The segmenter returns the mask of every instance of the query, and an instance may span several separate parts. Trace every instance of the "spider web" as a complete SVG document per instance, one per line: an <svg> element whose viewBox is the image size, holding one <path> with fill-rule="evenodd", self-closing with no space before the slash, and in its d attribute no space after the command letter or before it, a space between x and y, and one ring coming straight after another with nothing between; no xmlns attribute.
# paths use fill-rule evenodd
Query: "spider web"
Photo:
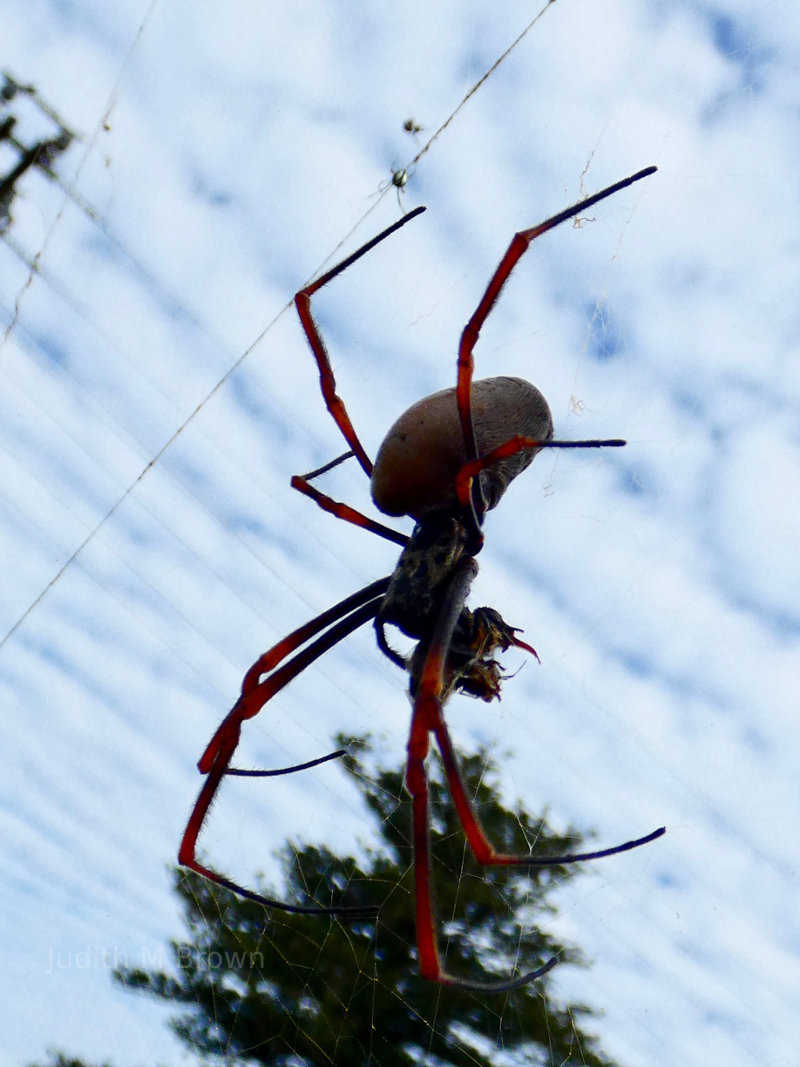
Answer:
<svg viewBox="0 0 800 1067"><path fill-rule="evenodd" d="M135 1034L141 1061L179 1062L156 1007L113 991L107 972L117 963L157 966L180 921L164 875L199 780L193 766L255 656L289 629L394 566L394 548L328 519L287 488L290 475L322 464L342 448L319 398L312 361L286 301L309 274L398 217L391 172L409 172L400 207L426 200L429 212L318 297L319 315L354 422L371 453L394 416L411 400L452 382L456 337L513 231L662 156L669 138L640 103L648 94L624 63L607 97L585 78L588 6L568 0L490 15L477 6L437 15L417 6L360 20L308 11L303 44L296 43L297 5L216 11L158 0L150 5L78 6L71 18L44 7L55 37L44 41L23 8L14 16L9 68L80 135L55 166L58 181L32 167L13 198L1 252L3 539L9 560L2 607L2 684L20 755L8 775L6 872L17 904L10 973L38 992L39 1014L60 1027L45 1039L90 1060L132 1061L106 1030L85 1033L90 1004L102 1005L118 1034ZM484 744L500 753L504 794L589 829L610 844L664 822L705 827L675 852L596 867L565 893L557 928L598 962L595 971L558 977L569 996L608 1011L611 1052L625 1062L690 1062L706 1042L735 1064L782 1052L780 1020L796 1017L792 965L740 891L742 864L757 860L777 901L790 878L763 810L744 822L697 723L713 720L740 766L758 745L773 763L746 763L745 782L790 781L770 734L734 696L714 645L675 641L685 624L696 529L678 528L673 551L640 512L636 495L669 482L680 387L693 399L752 371L735 343L715 382L686 343L678 357L664 341L649 379L635 363L651 324L673 318L652 296L662 281L652 193L635 192L584 219L580 234L559 230L522 262L479 346L479 370L532 377L550 399L563 436L626 435L644 442L637 461L543 456L490 522L475 602L497 605L541 651L544 667L513 661L502 705L453 702L450 721L465 752ZM248 731L245 766L282 766L328 752L334 732L380 735L386 758L401 762L408 716L403 680L363 632L320 663ZM353 789L333 767L261 789L224 791L207 846L231 874L280 876L272 853L287 839L316 840L345 853L365 847L365 813ZM792 583L767 574L761 591L728 581L702 592L700 614L723 619L734 650L756 626L777 678L788 668L765 631L793 640ZM634 55L655 47L655 33L626 8L598 26L610 51L624 26ZM338 498L369 508L363 477L344 466L330 486ZM737 452L714 457L723 486L750 470ZM718 503L714 528L745 526L731 494ZM729 45L729 64L755 69L758 49ZM792 458L795 445L777 435L755 451ZM718 851L732 885L709 880L705 861ZM754 957L766 942L779 978L761 974ZM697 926L709 943L707 963L690 961ZM506 61L506 47L546 11L548 16ZM773 808L796 809L790 788L773 787ZM28 100L17 135L32 136L36 102ZM677 510L667 489L657 512L664 529ZM687 767L674 737L704 752ZM689 884L706 887L684 920ZM738 540L728 558L758 566ZM791 518L777 515L785 543L795 542ZM782 689L776 682L772 713L784 724ZM757 387L784 411L767 374ZM751 603L747 626L725 605ZM724 150L707 174L729 174ZM381 77L360 72L368 49ZM689 1010L691 1038L672 1033ZM707 765L715 766L721 789L706 786ZM381 984L379 941L369 973ZM726 925L743 931L739 947L725 936ZM793 484L789 459L776 485ZM698 39L723 48L709 28ZM667 560L663 585L653 559Z"/></svg>

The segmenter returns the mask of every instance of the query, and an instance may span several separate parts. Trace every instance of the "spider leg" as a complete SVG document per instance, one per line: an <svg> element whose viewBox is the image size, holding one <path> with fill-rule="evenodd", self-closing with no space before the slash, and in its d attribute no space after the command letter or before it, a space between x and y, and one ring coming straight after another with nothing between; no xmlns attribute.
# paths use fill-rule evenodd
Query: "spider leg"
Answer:
<svg viewBox="0 0 800 1067"><path fill-rule="evenodd" d="M261 656L247 672L242 684L242 698L258 686L262 674L269 673L290 654L322 630L362 605L377 598L382 598L390 582L390 577L388 576L372 583L334 605L288 635ZM204 756L200 763L203 771ZM255 710L248 717L257 714Z"/></svg>
<svg viewBox="0 0 800 1067"><path fill-rule="evenodd" d="M370 907L347 906L293 905L270 898L244 887L200 863L196 855L198 838L223 779L227 774L255 776L265 776L305 769L340 755L340 751L307 763L275 772L245 772L229 766L240 741L242 722L254 716L281 690L318 658L352 632L374 617L380 606L389 578L374 583L331 608L289 635L261 657L245 676L240 697L212 738L198 765L206 779L190 815L179 849L178 863L249 900L292 913L342 915L352 917L374 915L377 909ZM327 631L277 669L273 669L292 652L326 627ZM268 677L259 681L264 672Z"/></svg>
<svg viewBox="0 0 800 1067"><path fill-rule="evenodd" d="M587 208L655 172L657 168L650 166L569 207L534 227L516 234L490 281L478 306L464 329L460 340L458 360L457 399L460 419L468 461L478 459L478 450L471 413L471 387L474 365L473 351L481 330L515 265L536 238L578 214ZM482 518L485 508L479 481L473 484L473 495L478 518Z"/></svg>
<svg viewBox="0 0 800 1067"><path fill-rule="evenodd" d="M390 646L386 637L384 622L378 613L375 620L374 625L376 636L376 642L381 652L404 671L407 669L407 661L403 656Z"/></svg>
<svg viewBox="0 0 800 1067"><path fill-rule="evenodd" d="M630 850L656 839L666 833L663 827L643 837L608 848L566 855L538 857L497 852L488 840L466 791L443 714L444 676L448 650L471 584L477 572L477 562L471 557L464 557L456 567L433 630L417 686L408 748L407 785L412 798L417 930L420 970L424 977L447 984L473 989L502 992L515 988L539 977L555 965L555 959L548 961L543 967L505 983L492 984L466 982L445 974L439 956L431 891L431 868L428 826L428 789L424 763L429 750L430 734L434 735L440 752L450 792L471 851L480 865L534 867L556 866L597 859Z"/></svg>
<svg viewBox="0 0 800 1067"><path fill-rule="evenodd" d="M374 533L401 546L405 546L408 541L408 537L368 517L344 503L334 500L311 485L310 481L355 455L354 451L349 451L319 468L304 475L294 475L291 480L291 487L312 499L320 508L338 518Z"/></svg>
<svg viewBox="0 0 800 1067"><path fill-rule="evenodd" d="M664 835L666 831L665 827L661 827L642 837L603 849L561 855L539 856L510 854L497 852L487 838L464 787L456 755L439 705L437 718L431 727L436 737L452 797L471 850L477 861L484 866L503 866L542 867L563 865L594 860L618 854L642 846Z"/></svg>
<svg viewBox="0 0 800 1067"><path fill-rule="evenodd" d="M340 758L346 754L347 749L339 749L324 756L285 768L266 770L245 769L228 767L226 774L232 776L255 777L274 777L298 772L312 768L334 759Z"/></svg>
<svg viewBox="0 0 800 1067"><path fill-rule="evenodd" d="M319 369L321 390L327 408L365 473L370 477L372 470L372 463L362 445L352 424L343 401L337 394L335 378L325 344L312 315L310 298L330 281L345 270L387 237L426 209L419 207L385 230L312 283L300 290L295 297L295 303L300 320Z"/></svg>
<svg viewBox="0 0 800 1067"><path fill-rule="evenodd" d="M242 722L256 715L274 692L259 701L251 696L255 692L264 697L261 677L273 671L285 658L320 632L368 602L374 602L379 606L391 579L387 577L370 584L331 607L285 637L261 656L246 673L242 683L240 698L215 732L198 763L198 768L202 774L210 774L231 741L233 745L227 757L225 773L239 773L227 766L238 743ZM305 663L282 683L282 687L309 664ZM319 651L318 655L327 650L328 645ZM267 775L274 772L258 772ZM292 663L298 662L299 656Z"/></svg>
<svg viewBox="0 0 800 1067"><path fill-rule="evenodd" d="M458 472L455 480L456 492L459 502L468 508L473 500L473 485L478 484L476 477L480 472L503 459L526 449L556 448L561 449L582 449L608 447L623 447L627 442L621 439L592 439L567 441L545 440L537 440L517 435L483 456L465 463Z"/></svg>
<svg viewBox="0 0 800 1067"><path fill-rule="evenodd" d="M428 786L424 763L428 753L430 732L437 734L441 719L441 701L446 654L471 584L477 572L477 564L472 557L466 557L458 564L445 597L431 637L415 699L408 749L406 784L412 798L412 817L418 958L420 973L424 978L457 988L484 993L508 992L541 977L554 967L557 961L555 956L538 968L503 982L489 983L457 978L447 973L442 966L435 926L436 921L431 892L431 869Z"/></svg>

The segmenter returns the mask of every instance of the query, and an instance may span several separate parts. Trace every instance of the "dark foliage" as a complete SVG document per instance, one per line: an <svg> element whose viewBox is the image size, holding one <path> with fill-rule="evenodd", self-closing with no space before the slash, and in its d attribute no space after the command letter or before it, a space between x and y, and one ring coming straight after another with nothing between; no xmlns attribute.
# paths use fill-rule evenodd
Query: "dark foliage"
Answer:
<svg viewBox="0 0 800 1067"><path fill-rule="evenodd" d="M90 1067L85 1062L77 1058L68 1056L62 1052L51 1049L48 1052L49 1060L43 1065L30 1064L28 1067ZM104 1063L101 1067L109 1067L108 1063Z"/></svg>
<svg viewBox="0 0 800 1067"><path fill-rule="evenodd" d="M283 855L286 875L285 900L380 905L379 920L340 921L327 917L292 915L243 900L190 873L175 871L175 888L183 902L189 932L185 941L172 942L176 974L121 969L114 978L125 986L184 1007L171 1022L173 1029L192 1052L282 1067L452 1065L483 1067L509 1061L553 1067L573 1063L588 1067L611 1067L593 1039L580 1028L586 1007L556 1003L549 992L550 977L508 994L481 995L422 981L416 969L409 803L397 771L365 772L361 757L350 753L343 762L374 817L385 851L358 860L305 844L286 845ZM542 930L555 914L554 889L577 872L565 867L525 871L483 870L473 862L443 783L435 777L431 783L433 847L442 954L451 973L485 981L531 968L555 955L562 965L582 965L579 953ZM523 810L508 811L488 780L485 753L464 760L464 776L491 839L511 851L561 852L577 849L579 836L560 837Z"/></svg>

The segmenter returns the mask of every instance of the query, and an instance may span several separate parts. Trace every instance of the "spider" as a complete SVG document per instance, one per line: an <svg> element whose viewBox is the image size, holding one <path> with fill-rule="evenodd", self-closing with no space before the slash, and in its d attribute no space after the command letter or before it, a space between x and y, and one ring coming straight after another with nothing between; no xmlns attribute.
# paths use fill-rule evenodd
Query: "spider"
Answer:
<svg viewBox="0 0 800 1067"><path fill-rule="evenodd" d="M461 691L487 701L499 697L503 673L494 655L513 646L537 654L493 608L465 606L482 545L484 513L497 505L509 483L545 448L594 448L623 446L623 440L555 441L549 405L536 387L520 378L498 377L473 381L473 350L481 330L514 266L536 237L657 170L650 166L514 236L462 336L459 347L456 386L424 398L399 417L380 446L374 463L370 460L339 397L327 350L311 313L311 297L377 245L426 209L419 206L295 295L295 305L318 368L324 402L349 449L323 467L291 479L291 485L329 513L403 547L394 572L356 592L283 638L247 670L238 700L211 739L197 766L206 779L185 828L178 862L243 897L290 912L358 918L376 911L352 906L294 905L275 900L239 885L199 862L196 855L197 838L225 775L267 776L301 771L342 755L343 749L297 766L270 771L244 770L230 766L244 724L293 679L338 642L371 620L380 650L408 674L412 709L405 782L411 796L418 967L424 979L479 992L507 992L542 976L557 963L553 958L534 970L493 984L450 975L441 964L432 896L428 820L428 788L425 766L432 734L438 746L450 792L470 849L481 866L546 867L595 859L632 849L662 836L664 829L610 848L569 855L540 856L499 853L487 839L464 786L442 710L450 693ZM352 457L371 480L372 498L378 509L389 516L409 515L416 523L409 537L320 492L311 481ZM391 624L417 643L404 657L390 646L385 630Z"/></svg>

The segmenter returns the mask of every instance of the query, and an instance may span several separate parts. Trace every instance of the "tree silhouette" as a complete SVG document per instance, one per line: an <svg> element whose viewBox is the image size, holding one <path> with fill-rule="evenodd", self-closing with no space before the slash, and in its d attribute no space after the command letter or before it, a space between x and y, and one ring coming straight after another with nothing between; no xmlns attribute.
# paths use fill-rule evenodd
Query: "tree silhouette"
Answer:
<svg viewBox="0 0 800 1067"><path fill-rule="evenodd" d="M91 1067L83 1061L77 1058L68 1056L62 1052L54 1049L49 1049L47 1054L50 1058L48 1062L41 1067ZM104 1063L99 1067L110 1067L109 1063ZM39 1067L41 1065L29 1064L28 1067Z"/></svg>
<svg viewBox="0 0 800 1067"><path fill-rule="evenodd" d="M288 843L282 853L286 883L283 900L380 906L379 917L344 922L331 917L288 914L245 900L191 873L175 870L175 888L182 900L189 936L171 943L176 974L121 968L113 977L124 986L185 1007L169 1024L194 1053L284 1067L327 1065L397 1067L420 1064L484 1067L510 1062L551 1066L573 1063L589 1067L612 1067L594 1037L585 1033L579 1022L591 1012L583 1005L557 1004L550 990L550 976L510 993L486 995L422 981L416 969L409 803L398 771L364 772L364 744L352 744L342 764L361 792L382 840L383 852L367 851L366 860L339 856L324 847ZM553 890L578 873L571 867L485 870L473 862L441 777L431 774L431 835L442 953L451 972L481 981L532 968L556 955L563 964L584 965L579 952L538 927L554 917ZM544 819L504 807L492 782L493 768L483 752L463 760L464 779L491 839L505 850L563 853L577 848L581 836L553 834Z"/></svg>

